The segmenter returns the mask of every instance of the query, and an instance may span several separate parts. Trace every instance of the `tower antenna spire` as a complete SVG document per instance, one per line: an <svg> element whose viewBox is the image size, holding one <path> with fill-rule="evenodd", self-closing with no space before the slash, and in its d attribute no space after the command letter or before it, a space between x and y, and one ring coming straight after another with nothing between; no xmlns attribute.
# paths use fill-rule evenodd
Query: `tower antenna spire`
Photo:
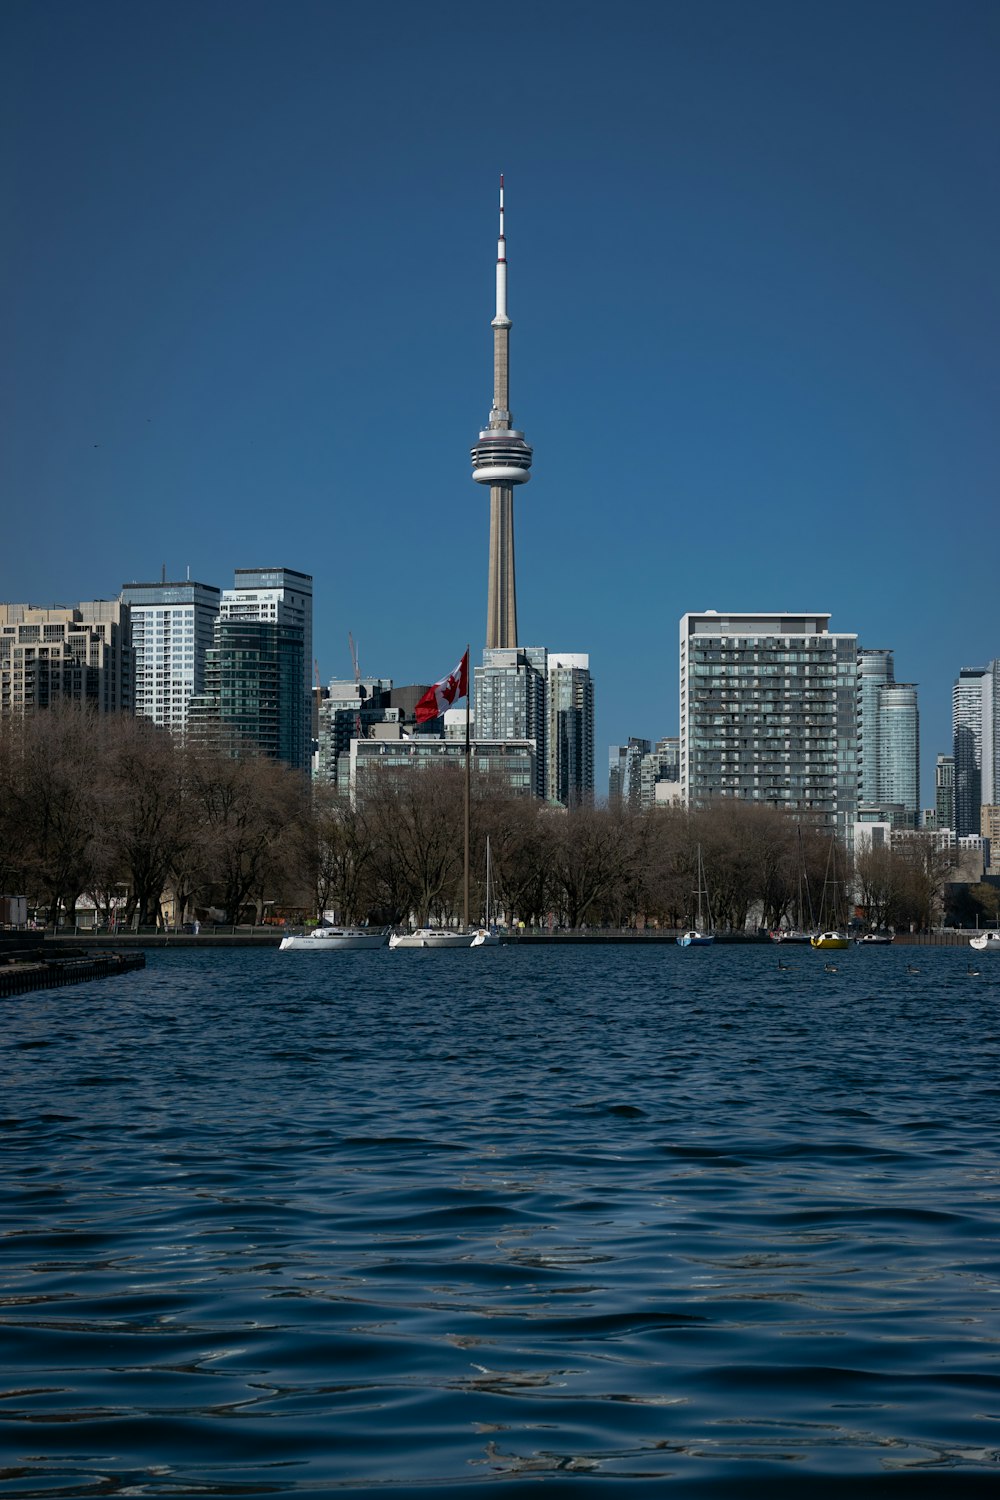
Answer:
<svg viewBox="0 0 1000 1500"><path fill-rule="evenodd" d="M513 520L513 486L529 481L533 451L513 424L509 404L509 341L511 324L507 309L507 269L505 223L504 178L501 172L499 186L499 228L496 269L496 311L492 322L494 350L494 375L493 398L487 428L479 433L479 440L471 451L474 481L490 486L490 539L488 605L486 648L511 648L517 646L517 634Z"/></svg>

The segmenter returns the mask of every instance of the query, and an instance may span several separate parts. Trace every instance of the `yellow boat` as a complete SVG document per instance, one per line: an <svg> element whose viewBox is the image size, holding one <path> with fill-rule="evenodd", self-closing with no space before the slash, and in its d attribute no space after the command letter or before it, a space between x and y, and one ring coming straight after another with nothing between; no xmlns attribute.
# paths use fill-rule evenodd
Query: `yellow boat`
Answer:
<svg viewBox="0 0 1000 1500"><path fill-rule="evenodd" d="M810 943L813 948L820 949L849 949L850 941L848 937L836 931L829 930L810 937Z"/></svg>

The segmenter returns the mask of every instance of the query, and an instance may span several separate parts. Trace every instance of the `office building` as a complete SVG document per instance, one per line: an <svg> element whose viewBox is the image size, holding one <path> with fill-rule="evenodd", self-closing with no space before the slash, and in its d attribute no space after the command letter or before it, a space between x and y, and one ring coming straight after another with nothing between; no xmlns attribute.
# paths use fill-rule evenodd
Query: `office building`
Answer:
<svg viewBox="0 0 1000 1500"><path fill-rule="evenodd" d="M26 604L0 604L0 714L18 714L62 702L85 704L102 713L131 712L133 699L133 663L129 609L119 601L95 600L68 607L43 608Z"/></svg>
<svg viewBox="0 0 1000 1500"><path fill-rule="evenodd" d="M496 308L493 320L493 401L487 424L471 452L474 481L490 486L490 534L486 649L516 649L518 642L514 557L513 488L529 481L533 453L522 432L513 427L509 401L509 346L511 322L507 313L507 269L504 218L504 184L500 176L499 229L496 270Z"/></svg>
<svg viewBox="0 0 1000 1500"><path fill-rule="evenodd" d="M219 612L220 590L216 587L188 580L184 582L132 583L123 586L120 598L130 611L135 665L135 713L182 737L186 732L191 697L204 691L206 653L212 644L214 627Z"/></svg>
<svg viewBox="0 0 1000 1500"><path fill-rule="evenodd" d="M850 838L857 802L857 635L830 633L828 614L703 612L685 614L680 623L680 780L683 805L702 808L718 798L738 798L788 810Z"/></svg>
<svg viewBox="0 0 1000 1500"><path fill-rule="evenodd" d="M483 653L483 663L474 670L474 713L478 741L502 742L530 740L535 745L534 794L540 798L546 796L547 739L546 691L547 685L547 652L544 647L486 649Z"/></svg>
<svg viewBox="0 0 1000 1500"><path fill-rule="evenodd" d="M587 654L547 653L546 799L569 807L592 805L594 798L594 692Z"/></svg>
<svg viewBox="0 0 1000 1500"><path fill-rule="evenodd" d="M641 767L644 758L652 752L652 741L631 736L625 744L610 746L609 754L608 804L612 807L624 807L637 812L641 806Z"/></svg>

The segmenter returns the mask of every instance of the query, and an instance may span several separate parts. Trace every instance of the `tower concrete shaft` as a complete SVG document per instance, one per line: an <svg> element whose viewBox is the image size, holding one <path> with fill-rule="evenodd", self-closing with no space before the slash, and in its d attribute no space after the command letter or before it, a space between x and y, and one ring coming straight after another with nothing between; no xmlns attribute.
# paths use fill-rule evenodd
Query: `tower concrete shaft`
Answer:
<svg viewBox="0 0 1000 1500"><path fill-rule="evenodd" d="M514 558L513 487L529 481L532 452L522 433L512 426L509 404L509 341L511 325L506 306L507 280L504 222L504 185L500 177L500 220L496 274L496 312L492 324L494 339L494 363L493 400L487 427L479 433L479 441L471 451L474 481L490 486L490 542L486 648L512 648L517 646L516 594Z"/></svg>

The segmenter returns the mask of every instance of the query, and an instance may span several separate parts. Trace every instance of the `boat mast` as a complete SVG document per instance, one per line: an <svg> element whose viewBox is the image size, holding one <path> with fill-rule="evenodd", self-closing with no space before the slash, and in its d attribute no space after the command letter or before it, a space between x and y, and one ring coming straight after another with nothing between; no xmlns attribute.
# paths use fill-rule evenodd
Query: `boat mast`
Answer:
<svg viewBox="0 0 1000 1500"><path fill-rule="evenodd" d="M463 881L463 916L464 930L469 931L470 881L471 788L470 702L471 695L467 682L465 730L465 776L464 799L464 858ZM467 643L466 656L467 662L470 647Z"/></svg>

